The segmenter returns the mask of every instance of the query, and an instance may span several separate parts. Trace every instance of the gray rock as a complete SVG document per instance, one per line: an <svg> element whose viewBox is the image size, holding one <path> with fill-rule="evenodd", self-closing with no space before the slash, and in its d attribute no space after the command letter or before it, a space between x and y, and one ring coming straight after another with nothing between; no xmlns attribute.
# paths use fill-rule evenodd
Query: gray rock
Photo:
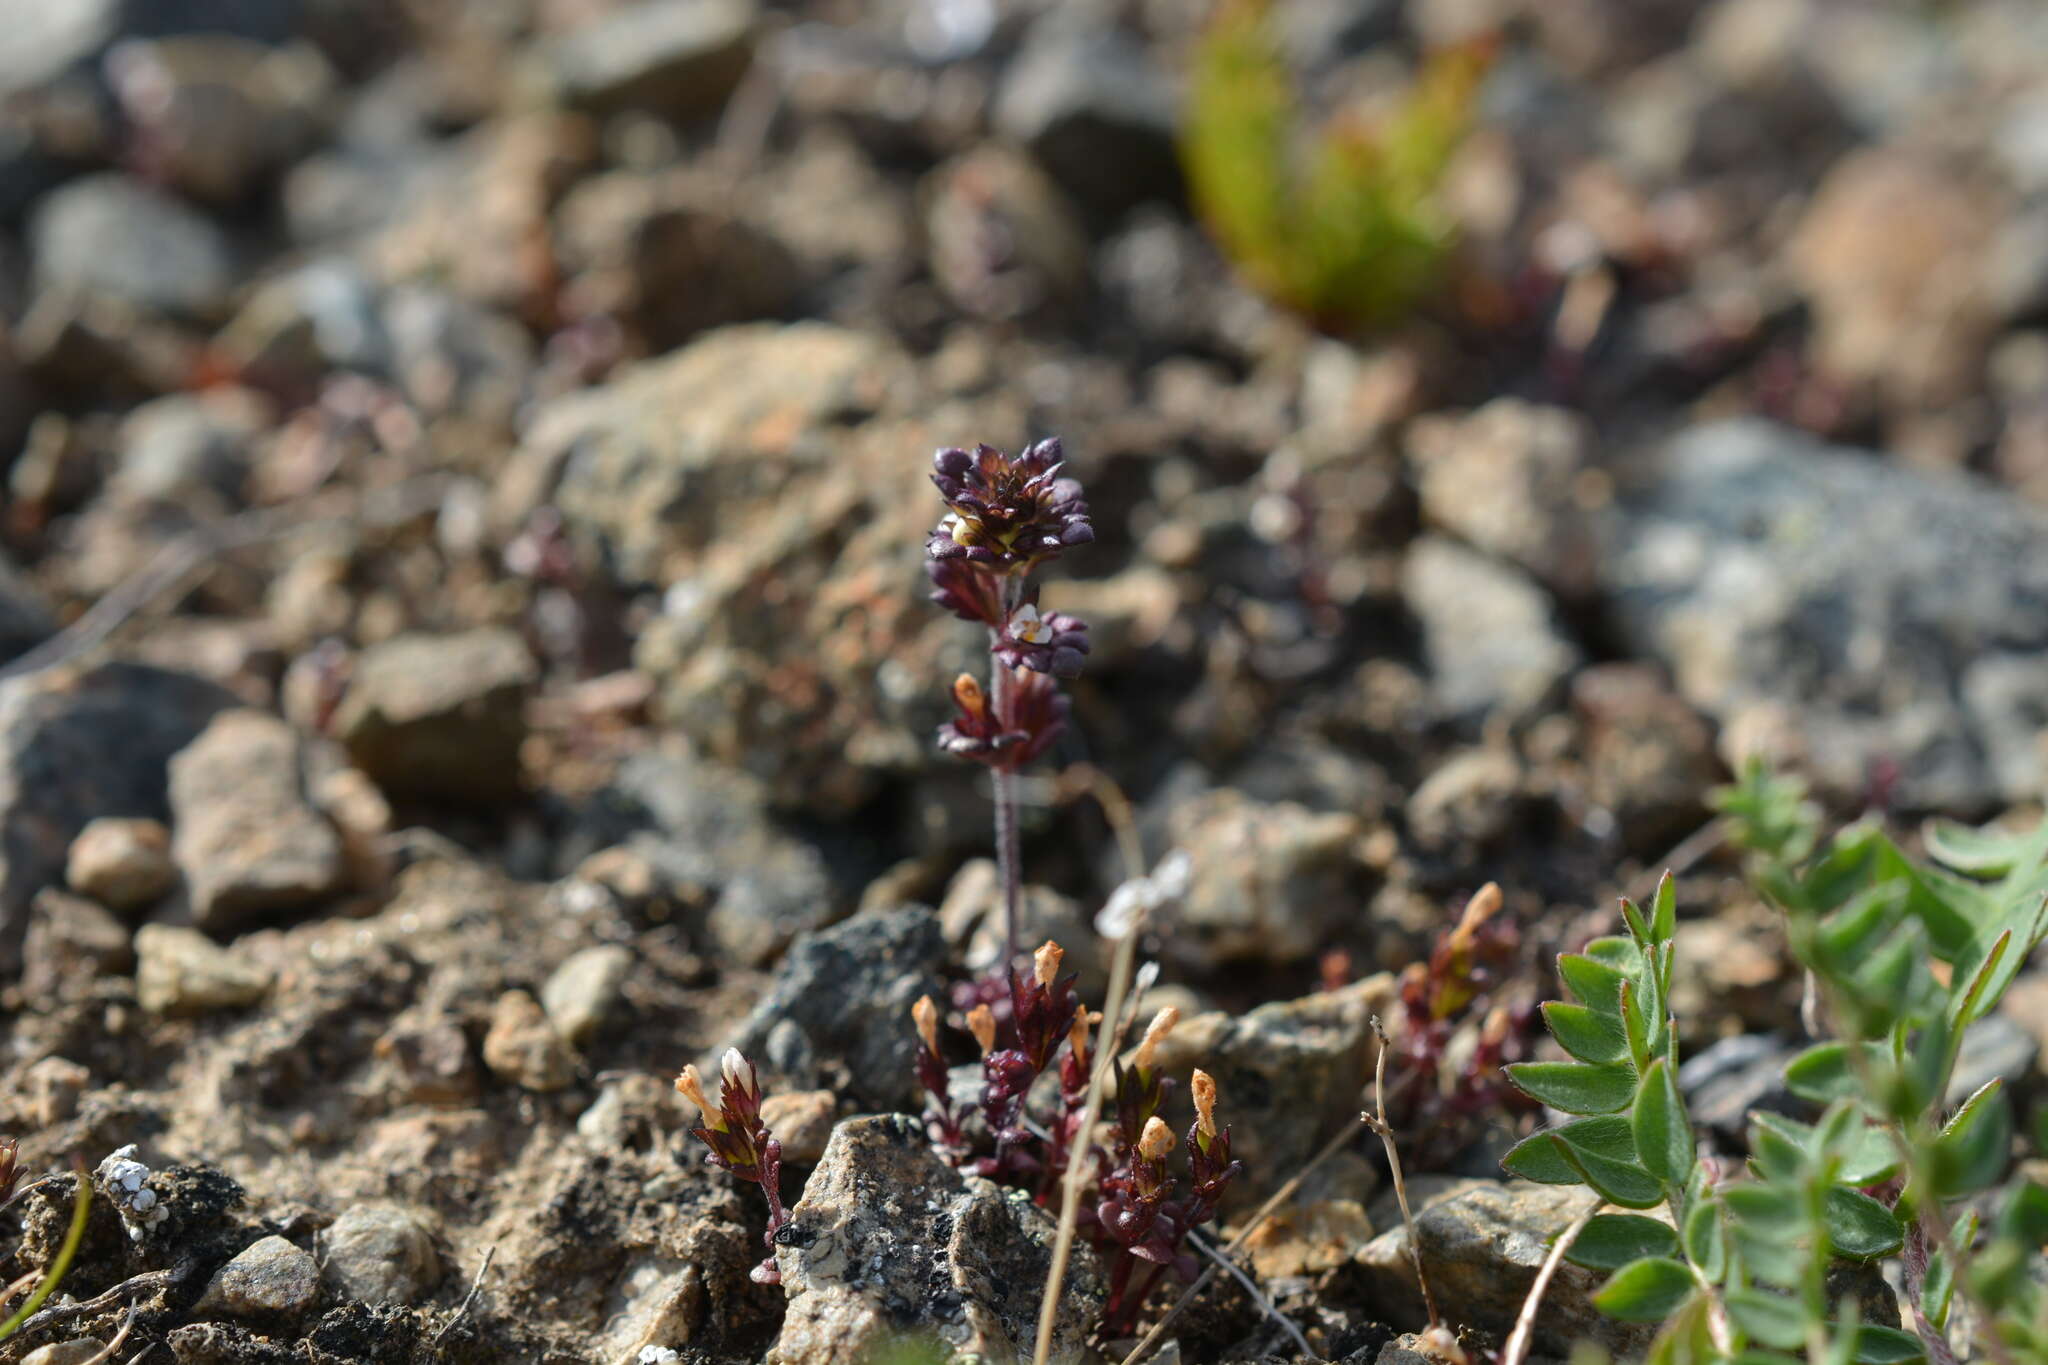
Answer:
<svg viewBox="0 0 2048 1365"><path fill-rule="evenodd" d="M1658 452L1642 485L1623 499L1606 531L1600 572L1618 639L1629 653L1665 661L1681 694L1703 711L1736 731L1781 716L1802 748L1803 767L1832 795L1860 800L1874 763L1896 764L1895 801L1906 809L1966 813L2037 798L2048 783L2048 764L2033 741L2048 710L2048 666L2039 649L2048 632L2048 521L1972 479L1913 471L1758 420L1736 420L1687 431Z"/></svg>
<svg viewBox="0 0 2048 1365"><path fill-rule="evenodd" d="M288 38L299 23L301 0L67 0L62 4L41 4L34 0L0 0L0 30L10 37L0 48L0 96L32 88L98 58L116 40L125 36L159 36L184 32L225 33L274 42Z"/></svg>
<svg viewBox="0 0 2048 1365"><path fill-rule="evenodd" d="M173 817L173 854L185 876L195 923L213 932L233 932L267 916L310 906L338 892L347 882L341 837L304 794L306 757L300 737L288 724L266 713L247 709L224 712L169 764L169 796Z"/></svg>
<svg viewBox="0 0 2048 1365"><path fill-rule="evenodd" d="M72 889L117 912L127 913L145 908L168 893L178 880L177 867L170 854L170 833L160 821L134 818L104 818L91 821L70 844L66 866L66 882Z"/></svg>
<svg viewBox="0 0 2048 1365"><path fill-rule="evenodd" d="M918 1120L889 1113L839 1124L781 1235L776 1255L789 1305L781 1333L767 1358L769 1365L838 1365L904 1336L936 1340L950 1358L970 1357L995 1363L1030 1358L1056 1223L1023 1192L1005 1189L950 1168L931 1151ZM1049 1359L1075 1365L1087 1357L1086 1336L1103 1302L1104 1288L1091 1256L1078 1255L1071 1261Z"/></svg>
<svg viewBox="0 0 2048 1365"><path fill-rule="evenodd" d="M1410 547L1403 567L1402 590L1405 603L1421 624L1424 648L1432 673L1434 705L1447 717L1469 720L1497 712L1518 716L1537 710L1554 697L1563 680L1582 661L1580 651L1559 631L1551 602L1540 589L1517 570L1439 536L1426 535Z"/></svg>
<svg viewBox="0 0 2048 1365"><path fill-rule="evenodd" d="M535 360L533 344L524 328L516 320L447 291L416 283L394 288L383 305L382 324L391 345L391 372L415 403L431 413L462 413L465 417L487 421L509 432L516 407L523 401Z"/></svg>
<svg viewBox="0 0 2048 1365"><path fill-rule="evenodd" d="M1120 33L1102 31L1055 17L1040 23L1007 74L993 110L996 130L1027 147L1052 176L1090 212L1106 220L1147 199L1174 199L1181 193L1181 175L1175 143L1175 94L1147 48Z"/></svg>
<svg viewBox="0 0 2048 1365"><path fill-rule="evenodd" d="M855 1108L875 1110L915 1106L917 1093L913 1071L915 1036L908 1011L922 994L942 998L943 985L937 974L947 955L937 914L923 906L911 906L890 911L862 913L832 928L800 937L791 947L758 1005L728 1040L782 1089L833 1089Z"/></svg>
<svg viewBox="0 0 2048 1365"><path fill-rule="evenodd" d="M52 293L93 291L157 312L206 320L222 314L234 286L235 268L227 239L211 220L169 196L120 174L106 173L78 179L44 197L31 217L29 233L36 285Z"/></svg>
<svg viewBox="0 0 2048 1365"><path fill-rule="evenodd" d="M32 998L72 999L90 994L98 977L131 974L136 963L130 928L101 905L49 886L36 895L25 947L21 984Z"/></svg>
<svg viewBox="0 0 2048 1365"><path fill-rule="evenodd" d="M1216 1011L1181 1020L1156 1053L1163 1070L1183 1080L1196 1066L1209 1073L1217 1083L1220 1121L1233 1123L1233 1155L1245 1161L1245 1171L1229 1188L1225 1209L1247 1209L1304 1167L1317 1149L1339 1126L1356 1125L1376 1050L1369 1023L1373 1015L1388 1013L1397 995L1393 977L1382 972L1337 991L1266 1004L1238 1017ZM1286 1123L1262 1123L1257 1116L1288 1114Z"/></svg>
<svg viewBox="0 0 2048 1365"><path fill-rule="evenodd" d="M144 1009L161 1014L198 1014L250 1005L263 998L272 984L272 973L234 950L222 948L196 929L149 923L136 932L134 943L137 957L137 996Z"/></svg>
<svg viewBox="0 0 2048 1365"><path fill-rule="evenodd" d="M271 406L260 395L246 389L213 389L203 393L167 395L134 408L123 421L120 434L121 464L114 482L122 492L135 497L173 500L206 490L238 506L243 500L243 484L254 460L256 440L272 426Z"/></svg>
<svg viewBox="0 0 2048 1365"><path fill-rule="evenodd" d="M526 734L525 703L539 673L521 637L506 628L482 628L455 635L408 634L374 645L357 657L349 687L335 715L334 730L356 764L391 795L486 805L511 801L519 795L520 749Z"/></svg>
<svg viewBox="0 0 2048 1365"><path fill-rule="evenodd" d="M1256 802L1234 788L1222 788L1174 805L1165 816L1164 845L1187 850L1192 860L1189 887L1177 910L1169 950L1205 969L1238 962L1281 964L1303 961L1317 954L1352 916L1366 873L1356 849L1365 832L1362 822L1348 812L1314 810L1294 802Z"/></svg>
<svg viewBox="0 0 2048 1365"><path fill-rule="evenodd" d="M255 1318L298 1318L318 1300L321 1273L312 1255L281 1236L266 1236L245 1249L213 1275L194 1312L221 1311L233 1316Z"/></svg>
<svg viewBox="0 0 2048 1365"><path fill-rule="evenodd" d="M336 1291L363 1302L416 1305L441 1279L440 1261L431 1233L414 1214L399 1206L358 1204L347 1209L318 1238L323 1281Z"/></svg>
<svg viewBox="0 0 2048 1365"><path fill-rule="evenodd" d="M705 925L710 937L733 959L755 966L769 962L800 933L824 927L848 907L817 848L783 829L768 810L766 788L749 777L721 765L649 752L628 759L611 787L594 800L588 828L593 840L620 843L681 892L680 899L711 898Z"/></svg>
<svg viewBox="0 0 2048 1365"><path fill-rule="evenodd" d="M1488 745L1471 748L1448 756L1414 791L1405 806L1409 831L1420 847L1439 854L1459 848L1477 850L1495 842L1512 827L1521 789L1522 771L1514 754L1506 748Z"/></svg>
<svg viewBox="0 0 2048 1365"><path fill-rule="evenodd" d="M551 975L541 989L540 1000L552 1025L565 1041L574 1047L587 1040L606 1020L620 1001L622 986L634 962L632 951L622 945L606 944L586 948L570 956Z"/></svg>
<svg viewBox="0 0 2048 1365"><path fill-rule="evenodd" d="M1589 466L1593 437L1585 420L1568 411L1504 397L1468 414L1438 414L1417 418L1407 430L1407 454L1426 519L1478 550L1516 565L1560 593L1583 594L1593 586L1595 555L1593 530L1580 504L1580 480Z"/></svg>
<svg viewBox="0 0 2048 1365"><path fill-rule="evenodd" d="M557 95L571 105L602 113L638 108L680 119L715 114L737 85L750 64L756 21L755 8L744 0L657 0L611 12L554 40L543 57Z"/></svg>
<svg viewBox="0 0 2048 1365"><path fill-rule="evenodd" d="M1598 1198L1587 1188L1420 1175L1408 1181L1423 1264L1435 1296L1459 1325L1477 1328L1505 1340L1554 1237ZM1538 1352L1564 1357L1581 1339L1596 1342L1617 1354L1641 1352L1655 1328L1622 1323L1601 1315L1589 1300L1607 1276L1566 1263L1559 1266L1536 1322L1533 1346ZM1405 1229L1395 1211L1386 1223L1375 1205L1375 1226L1391 1226L1357 1253L1364 1294L1395 1325L1417 1330L1427 1325Z"/></svg>
<svg viewBox="0 0 2048 1365"><path fill-rule="evenodd" d="M1716 1136L1723 1152L1746 1153L1750 1114L1757 1110L1794 1116L1807 1107L1784 1086L1783 1071L1798 1050L1774 1037L1762 1034L1741 1034L1721 1039L1682 1061L1677 1078L1696 1126Z"/></svg>
<svg viewBox="0 0 2048 1365"><path fill-rule="evenodd" d="M88 670L61 668L0 682L0 978L18 970L30 904L39 889L62 881L71 842L90 820L104 816L167 817L166 770L170 756L186 745L221 710L238 703L226 689L194 677L136 665L108 664Z"/></svg>

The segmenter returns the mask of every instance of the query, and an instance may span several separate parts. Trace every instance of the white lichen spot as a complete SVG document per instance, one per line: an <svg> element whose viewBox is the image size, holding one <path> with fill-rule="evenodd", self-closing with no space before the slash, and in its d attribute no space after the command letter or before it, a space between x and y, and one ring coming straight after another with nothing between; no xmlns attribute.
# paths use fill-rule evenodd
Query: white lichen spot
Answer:
<svg viewBox="0 0 2048 1365"><path fill-rule="evenodd" d="M638 1365L664 1365L668 1362L677 1362L680 1358L678 1352L673 1349L658 1345L649 1345L642 1347L637 1357Z"/></svg>
<svg viewBox="0 0 2048 1365"><path fill-rule="evenodd" d="M162 1223L169 1215L155 1191L147 1187L146 1183L151 1174L150 1168L135 1158L136 1144L127 1144L107 1156L95 1171L96 1177L107 1190L126 1226L131 1240L139 1242L148 1230Z"/></svg>

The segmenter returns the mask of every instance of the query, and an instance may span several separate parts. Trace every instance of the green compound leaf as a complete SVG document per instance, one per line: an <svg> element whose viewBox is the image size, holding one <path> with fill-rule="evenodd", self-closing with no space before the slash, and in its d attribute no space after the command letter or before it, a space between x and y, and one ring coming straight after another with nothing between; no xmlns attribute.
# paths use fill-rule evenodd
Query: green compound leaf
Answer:
<svg viewBox="0 0 2048 1365"><path fill-rule="evenodd" d="M1896 1252L1903 1242L1903 1229L1891 1210L1875 1200L1854 1190L1837 1187L1828 1191L1825 1200L1825 1216L1829 1240L1838 1254L1855 1259L1870 1259Z"/></svg>
<svg viewBox="0 0 2048 1365"><path fill-rule="evenodd" d="M1566 1253L1566 1259L1579 1266L1597 1270L1617 1270L1638 1259L1658 1257L1676 1259L1679 1241L1670 1226L1656 1219L1632 1214L1603 1214L1596 1216L1587 1223Z"/></svg>
<svg viewBox="0 0 2048 1365"><path fill-rule="evenodd" d="M1691 1174L1695 1160L1694 1136L1671 1068L1663 1058L1656 1059L1642 1076L1632 1105L1632 1131L1641 1167L1660 1181L1681 1185Z"/></svg>
<svg viewBox="0 0 2048 1365"><path fill-rule="evenodd" d="M1540 1102L1567 1113L1586 1115L1612 1114L1630 1105L1636 1088L1636 1076L1628 1067L1579 1063L1539 1062L1514 1064L1505 1069L1513 1084Z"/></svg>
<svg viewBox="0 0 2048 1365"><path fill-rule="evenodd" d="M1553 1129L1543 1130L1518 1143L1501 1161L1505 1169L1539 1183L1572 1185L1586 1183L1580 1172L1567 1161L1560 1145L1567 1142L1584 1152L1618 1161L1633 1162L1635 1158L1632 1135L1626 1118L1618 1115L1580 1119Z"/></svg>
<svg viewBox="0 0 2048 1365"><path fill-rule="evenodd" d="M1723 1296L1729 1315L1742 1330L1766 1345L1788 1350L1802 1347L1806 1338L1805 1316L1799 1304L1790 1298L1755 1290L1733 1290Z"/></svg>
<svg viewBox="0 0 2048 1365"><path fill-rule="evenodd" d="M1615 1273L1594 1297L1593 1302L1606 1315L1621 1321L1640 1322L1657 1322L1671 1316L1694 1292L1696 1284L1693 1274L1683 1263L1664 1257L1651 1257L1635 1261Z"/></svg>
<svg viewBox="0 0 2048 1365"><path fill-rule="evenodd" d="M1841 1184L1856 1186L1876 1184L1896 1174L1902 1162L1898 1148L1882 1127L1865 1121L1846 1151L1837 1178ZM1761 1129L1797 1146L1803 1153L1812 1151L1816 1136L1812 1127L1781 1115L1759 1110L1752 1112L1752 1152L1758 1151Z"/></svg>

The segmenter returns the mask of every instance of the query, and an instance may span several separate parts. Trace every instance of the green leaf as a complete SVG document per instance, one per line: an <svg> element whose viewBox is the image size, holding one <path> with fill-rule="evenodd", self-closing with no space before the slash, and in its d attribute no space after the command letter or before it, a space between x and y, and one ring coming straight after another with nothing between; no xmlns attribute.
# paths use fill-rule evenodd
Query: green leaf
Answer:
<svg viewBox="0 0 2048 1365"><path fill-rule="evenodd" d="M1566 1052L1581 1061L1598 1064L1618 1064L1628 1058L1627 1041L1619 1024L1613 1017L1601 1014L1586 1006L1552 1001L1543 1003L1541 1009L1550 1032Z"/></svg>
<svg viewBox="0 0 2048 1365"><path fill-rule="evenodd" d="M1659 944L1670 941L1675 935L1676 923L1675 892L1675 882L1671 872L1667 870L1660 879L1650 918L1650 937Z"/></svg>
<svg viewBox="0 0 2048 1365"><path fill-rule="evenodd" d="M1797 1205L1782 1189L1756 1184L1743 1183L1726 1186L1719 1196L1743 1228L1781 1238L1796 1235L1803 1227L1804 1219Z"/></svg>
<svg viewBox="0 0 2048 1365"><path fill-rule="evenodd" d="M2013 1129L2010 1107L2002 1092L2002 1078L1995 1078L1976 1090L1943 1128L1933 1145L1935 1191L1941 1198L1953 1198L1988 1188L2003 1174L2009 1154Z"/></svg>
<svg viewBox="0 0 2048 1365"><path fill-rule="evenodd" d="M1903 1240L1903 1229L1889 1208L1860 1192L1842 1187L1828 1190L1825 1201L1825 1213L1828 1236L1835 1252L1848 1258L1865 1260L1889 1254L1899 1249Z"/></svg>
<svg viewBox="0 0 2048 1365"><path fill-rule="evenodd" d="M1622 984L1629 978L1624 970L1586 955L1560 954L1557 964L1559 976L1565 986L1579 1002L1597 1012L1615 1017L1619 1015L1619 996Z"/></svg>
<svg viewBox="0 0 2048 1365"><path fill-rule="evenodd" d="M2012 931L2008 928L1998 936L1964 989L1955 996L1950 1015L1951 1026L1958 1029L1964 1028L1991 1008L2003 992L2004 984L2000 984L1996 992L1991 989L2011 945Z"/></svg>
<svg viewBox="0 0 2048 1365"><path fill-rule="evenodd" d="M1649 1174L1634 1160L1619 1160L1581 1150L1567 1142L1563 1146L1563 1156L1585 1181L1609 1202L1628 1208L1653 1208L1665 1202L1664 1186Z"/></svg>
<svg viewBox="0 0 2048 1365"><path fill-rule="evenodd" d="M1636 983L1632 981L1623 983L1619 997L1621 1022L1632 1066L1635 1072L1639 1074L1648 1067L1651 1057L1649 1030L1645 1015L1637 996Z"/></svg>
<svg viewBox="0 0 2048 1365"><path fill-rule="evenodd" d="M1902 1365L1925 1358L1925 1347L1917 1336L1898 1329L1876 1324L1862 1323L1858 1331L1854 1358L1861 1365Z"/></svg>
<svg viewBox="0 0 2048 1365"><path fill-rule="evenodd" d="M1656 1059L1642 1075L1632 1106L1632 1130L1638 1157L1644 1169L1661 1181L1680 1185L1690 1176L1695 1160L1695 1140L1672 1070L1663 1058Z"/></svg>
<svg viewBox="0 0 2048 1365"><path fill-rule="evenodd" d="M1921 1309L1936 1331L1944 1331L1954 1287L1953 1268L1945 1251L1937 1248L1930 1253L1921 1291Z"/></svg>
<svg viewBox="0 0 2048 1365"><path fill-rule="evenodd" d="M1805 1316L1799 1304L1790 1298L1761 1291L1737 1289L1725 1293L1724 1300L1730 1316L1743 1331L1767 1345L1788 1350L1803 1346L1806 1338Z"/></svg>
<svg viewBox="0 0 2048 1365"><path fill-rule="evenodd" d="M1709 1281L1719 1282L1726 1268L1726 1241L1720 1203L1716 1200L1703 1200L1692 1205L1687 1211L1684 1241L1687 1256Z"/></svg>
<svg viewBox="0 0 2048 1365"><path fill-rule="evenodd" d="M1633 1100L1636 1077L1627 1067L1555 1062L1536 1062L1512 1064L1505 1069L1511 1082L1533 1098L1562 1112L1586 1115L1610 1114L1622 1109Z"/></svg>
<svg viewBox="0 0 2048 1365"><path fill-rule="evenodd" d="M1808 1148L1779 1132L1761 1125L1752 1126L1750 1137L1751 1164L1756 1173L1765 1181L1785 1183L1796 1182L1808 1163Z"/></svg>
<svg viewBox="0 0 2048 1365"><path fill-rule="evenodd" d="M1881 1032L1899 1018L1921 1018L1934 1007L1928 1002L1937 990L1927 964L1931 956L1927 931L1919 921L1908 920L1891 933L1855 970L1850 980L1861 1029L1865 1034Z"/></svg>
<svg viewBox="0 0 2048 1365"><path fill-rule="evenodd" d="M1897 1173L1901 1160L1897 1146L1883 1127L1864 1120L1858 1133L1844 1152L1837 1178L1841 1184L1861 1186L1879 1183ZM1767 1130L1799 1146L1802 1151L1811 1150L1815 1135L1812 1127L1775 1113L1759 1110L1749 1114L1754 1129ZM1752 1152L1757 1149L1757 1133L1752 1131Z"/></svg>
<svg viewBox="0 0 2048 1365"><path fill-rule="evenodd" d="M1632 900L1625 896L1620 899L1620 909L1631 935L1639 945L1647 945L1653 942L1650 928L1639 909Z"/></svg>
<svg viewBox="0 0 2048 1365"><path fill-rule="evenodd" d="M1616 1272L1594 1297L1593 1302L1607 1316L1623 1321L1640 1322L1658 1322L1672 1315L1693 1293L1697 1284L1692 1273L1683 1263L1663 1257L1651 1257L1636 1261Z"/></svg>
<svg viewBox="0 0 2048 1365"><path fill-rule="evenodd" d="M1816 946L1830 964L1851 965L1861 959L1898 920L1905 901L1904 889L1896 884L1883 883L1862 889L1820 922L1816 936Z"/></svg>
<svg viewBox="0 0 2048 1365"><path fill-rule="evenodd" d="M1825 1042L1810 1047L1793 1059L1786 1067L1785 1076L1786 1086L1796 1095L1820 1103L1827 1103L1837 1099L1862 1097L1862 1084L1850 1062L1846 1045L1840 1042ZM1862 1045L1872 1068L1882 1072L1886 1057L1882 1047L1867 1043Z"/></svg>
<svg viewBox="0 0 2048 1365"><path fill-rule="evenodd" d="M1566 1259L1588 1269L1617 1270L1635 1260L1646 1257L1676 1258L1679 1242L1671 1227L1660 1220L1632 1214L1600 1214L1591 1219L1581 1231L1566 1254Z"/></svg>
<svg viewBox="0 0 2048 1365"><path fill-rule="evenodd" d="M2005 831L1993 826L1974 828L1951 821L1936 819L1922 825L1922 842L1930 856L1952 869L1978 877L2000 877L2011 871L2018 860L2026 858L2039 830L2030 830L2023 834Z"/></svg>
<svg viewBox="0 0 2048 1365"><path fill-rule="evenodd" d="M1583 1151L1621 1161L1634 1161L1633 1138L1626 1117L1615 1115L1579 1119L1552 1129L1542 1130L1521 1141L1505 1155L1501 1163L1505 1169L1538 1183L1571 1185L1586 1183L1578 1171L1565 1159L1560 1144L1567 1141Z"/></svg>

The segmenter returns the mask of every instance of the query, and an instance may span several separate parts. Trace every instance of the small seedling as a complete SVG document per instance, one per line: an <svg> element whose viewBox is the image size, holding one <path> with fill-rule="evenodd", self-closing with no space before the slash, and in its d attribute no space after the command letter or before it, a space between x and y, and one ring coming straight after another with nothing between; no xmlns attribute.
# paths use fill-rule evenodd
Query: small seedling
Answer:
<svg viewBox="0 0 2048 1365"><path fill-rule="evenodd" d="M769 1222L763 1238L769 1250L766 1259L751 1272L751 1278L760 1285L780 1285L781 1278L775 1255L776 1236L789 1219L780 1194L781 1146L760 1117L761 1096L756 1069L737 1049L728 1048L721 1061L720 1095L715 1105L709 1098L694 1065L686 1066L675 1082L676 1089L701 1110L703 1125L690 1131L708 1148L707 1162L761 1188L769 1207Z"/></svg>

